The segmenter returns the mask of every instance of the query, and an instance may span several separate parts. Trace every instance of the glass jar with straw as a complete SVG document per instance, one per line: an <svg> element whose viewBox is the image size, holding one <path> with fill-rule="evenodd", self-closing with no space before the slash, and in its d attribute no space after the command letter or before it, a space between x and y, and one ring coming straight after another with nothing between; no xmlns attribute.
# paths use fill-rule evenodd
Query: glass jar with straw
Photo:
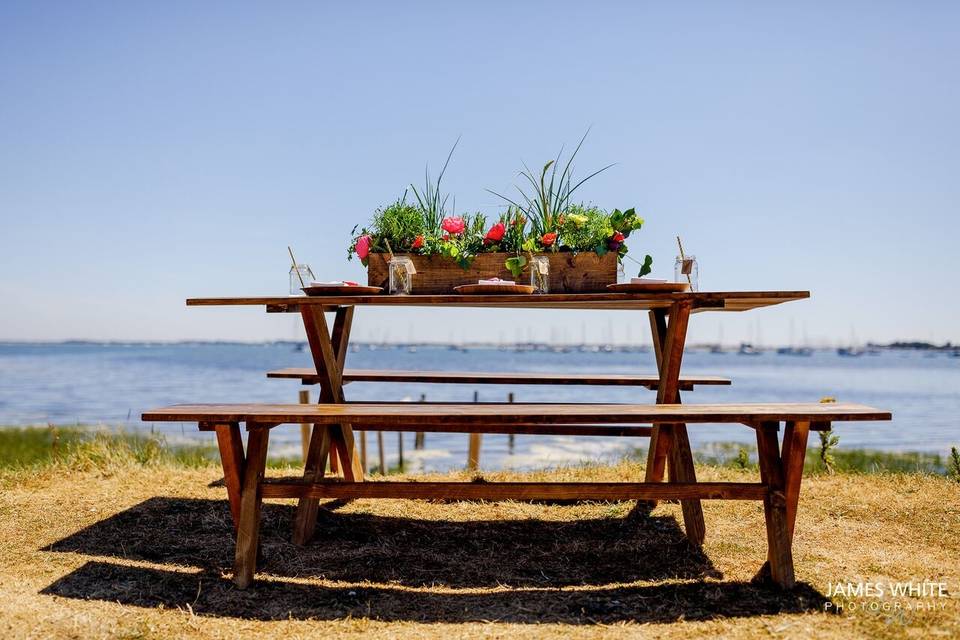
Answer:
<svg viewBox="0 0 960 640"><path fill-rule="evenodd" d="M316 279L309 265L304 263L297 263L292 252L292 248L288 246L288 251L291 257L292 265L289 271L289 293L293 295L300 295L304 294L302 289Z"/></svg>
<svg viewBox="0 0 960 640"><path fill-rule="evenodd" d="M675 262L674 277L674 282L687 282L690 286L690 291L695 292L699 290L699 270L696 256L685 254L682 243L678 235L677 240L679 250L679 254L676 258Z"/></svg>

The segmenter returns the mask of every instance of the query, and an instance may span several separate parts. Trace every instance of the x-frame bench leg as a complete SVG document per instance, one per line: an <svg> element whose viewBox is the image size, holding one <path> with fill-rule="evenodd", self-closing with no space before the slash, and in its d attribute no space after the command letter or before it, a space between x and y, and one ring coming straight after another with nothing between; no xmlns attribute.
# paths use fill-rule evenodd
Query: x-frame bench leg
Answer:
<svg viewBox="0 0 960 640"><path fill-rule="evenodd" d="M764 512L768 546L768 559L757 578L763 579L767 570L770 578L778 585L788 589L793 587L795 582L792 552L792 532L796 509L795 502L792 515L788 507L788 495L794 488L788 488L784 461L778 446L779 424L766 422L756 426L761 482L768 487L768 492L764 500ZM799 496L799 476L790 478L791 482L796 484L796 495Z"/></svg>
<svg viewBox="0 0 960 640"><path fill-rule="evenodd" d="M239 525L240 513L240 498L245 459L239 425L235 423L212 424L216 434L224 477L224 482L227 492L233 526L235 534Z"/></svg>
<svg viewBox="0 0 960 640"><path fill-rule="evenodd" d="M261 485L265 471L269 433L269 427L255 427L248 430L247 458L243 476L240 498L240 517L237 530L234 569L234 582L240 589L248 586L253 582L258 556L262 498Z"/></svg>

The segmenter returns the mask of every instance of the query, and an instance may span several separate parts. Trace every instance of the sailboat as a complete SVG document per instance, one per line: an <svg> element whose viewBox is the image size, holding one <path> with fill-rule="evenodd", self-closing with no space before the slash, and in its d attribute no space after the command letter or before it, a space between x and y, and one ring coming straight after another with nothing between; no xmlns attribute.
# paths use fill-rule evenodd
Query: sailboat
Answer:
<svg viewBox="0 0 960 640"><path fill-rule="evenodd" d="M786 347L781 347L777 349L777 355L803 356L810 356L813 354L813 350L807 346L799 347L795 347L794 334L794 322L791 318L790 327L790 346Z"/></svg>
<svg viewBox="0 0 960 640"><path fill-rule="evenodd" d="M854 329L851 326L851 342L849 347L839 347L837 350L837 355L843 357L859 357L864 354L864 350L856 346L857 342Z"/></svg>
<svg viewBox="0 0 960 640"><path fill-rule="evenodd" d="M758 356L762 354L762 349L754 344L753 339L749 342L742 342L739 348L738 353L739 355ZM760 341L760 330L759 321L752 328L751 335L756 337L756 344L759 345Z"/></svg>
<svg viewBox="0 0 960 640"><path fill-rule="evenodd" d="M718 326L718 338L717 342L709 347L709 353L714 354L720 354L724 353L722 346L723 342L723 329L722 324Z"/></svg>

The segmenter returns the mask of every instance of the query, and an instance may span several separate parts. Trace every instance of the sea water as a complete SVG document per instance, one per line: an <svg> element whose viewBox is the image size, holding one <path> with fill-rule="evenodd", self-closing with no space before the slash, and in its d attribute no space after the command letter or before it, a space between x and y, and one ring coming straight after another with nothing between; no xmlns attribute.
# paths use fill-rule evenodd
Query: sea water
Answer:
<svg viewBox="0 0 960 640"><path fill-rule="evenodd" d="M141 423L142 410L170 404L201 402L297 402L298 381L266 379L266 370L312 364L309 351L290 343L251 344L217 343L149 344L110 344L88 343L36 344L0 343L0 425L57 424L100 424L129 431L157 431L170 442L212 443L212 435L196 431L196 424ZM829 396L893 411L894 421L837 424L841 447L947 454L951 445L960 446L960 358L938 353L884 350L874 355L839 357L834 351L819 351L808 357L779 355L771 351L755 356L689 350L684 357L683 374L723 375L734 380L730 387L703 386L684 394L684 402L811 402ZM348 354L347 366L355 368L483 371L651 374L656 368L650 350L611 351L567 350L520 351L494 348L392 347L360 345ZM360 400L440 400L471 402L476 391L481 401L505 401L512 391L516 401L654 402L655 394L639 387L448 385L353 383L345 387L347 399ZM646 439L544 436L515 436L512 449L507 435L485 435L480 467L524 469L616 459L647 443ZM413 451L413 433L404 434L404 461L416 469L441 470L464 467L467 453L467 435L426 433L424 450ZM718 442L756 443L752 430L738 425L689 425L690 439L696 449ZM271 435L271 456L296 456L301 449L298 426L277 427ZM398 434L386 433L385 438L389 466L397 464ZM375 462L373 434L369 434L370 464Z"/></svg>

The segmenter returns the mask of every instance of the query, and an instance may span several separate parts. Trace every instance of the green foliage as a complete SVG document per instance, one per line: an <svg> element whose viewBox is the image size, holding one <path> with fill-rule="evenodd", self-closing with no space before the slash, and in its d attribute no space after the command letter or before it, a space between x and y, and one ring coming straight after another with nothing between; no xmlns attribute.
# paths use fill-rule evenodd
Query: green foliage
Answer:
<svg viewBox="0 0 960 640"><path fill-rule="evenodd" d="M558 219L557 229L559 233L559 243L573 251L582 252L600 250L605 253L607 249L607 242L614 232L610 217L605 211L595 206L586 206L582 204L571 204Z"/></svg>
<svg viewBox="0 0 960 640"><path fill-rule="evenodd" d="M648 274L652 271L652 258L648 253L644 260L638 273L638 277L642 277Z"/></svg>
<svg viewBox="0 0 960 640"><path fill-rule="evenodd" d="M747 451L744 447L740 447L736 457L733 461L733 466L738 469L745 470L749 468L749 456Z"/></svg>
<svg viewBox="0 0 960 640"><path fill-rule="evenodd" d="M625 239L644 224L633 208L609 213L595 206L571 202L570 197L585 181L612 166L607 166L576 182L572 176L572 164L586 137L585 133L561 170L562 150L555 160L548 162L538 177L528 170L522 174L535 190L517 202L504 197L510 204L496 222L489 226L483 214L456 214L454 199L442 192L442 181L460 139L452 147L436 181L431 180L428 169L425 174L425 183L421 189L411 185L416 202L407 202L407 192L394 203L376 210L368 226L353 228L351 245L348 250L348 259L359 253L362 263L367 264L366 253L410 253L442 256L466 268L477 254L484 252L502 252L514 254L505 265L516 278L520 276L534 253L565 251L581 252L592 251L601 256L613 250L621 260L627 253ZM464 223L463 231L451 231L451 223ZM643 267L649 271L650 257Z"/></svg>
<svg viewBox="0 0 960 640"><path fill-rule="evenodd" d="M51 427L45 428L32 427L20 428L0 428L0 468L19 468L60 464L73 468L88 470L102 470L121 465L147 466L165 462L171 462L192 467L203 466L210 463L216 456L212 447L192 446L170 447L159 435L151 434L147 435L105 431L81 427Z"/></svg>
<svg viewBox="0 0 960 640"><path fill-rule="evenodd" d="M951 447L950 457L948 470L948 474L954 481L960 482L960 451L958 451L957 447Z"/></svg>
<svg viewBox="0 0 960 640"><path fill-rule="evenodd" d="M419 204L423 217L426 229L432 233L438 233L443 219L447 216L446 205L450 194L442 194L441 187L442 180L455 150L460 140L459 136L450 151L435 183L431 181L428 166L425 170L424 186L421 193L414 185L410 186Z"/></svg>
<svg viewBox="0 0 960 640"><path fill-rule="evenodd" d="M821 470L832 474L835 469L835 463L833 451L839 444L839 437L831 430L818 432L820 443L819 457Z"/></svg>
<svg viewBox="0 0 960 640"><path fill-rule="evenodd" d="M530 189L526 191L518 186L519 202L491 190L487 190L523 211L531 223L534 236L541 237L546 233L557 232L557 218L569 208L571 195L585 182L613 165L608 165L590 174L585 178L574 181L572 174L572 163L588 134L589 129L581 139L558 176L557 172L561 164L562 148L555 159L547 162L537 175L524 163L524 170L519 173L530 185Z"/></svg>
<svg viewBox="0 0 960 640"><path fill-rule="evenodd" d="M521 255L517 255L507 259L505 262L505 266L515 278L519 278L527 264L527 258Z"/></svg>

